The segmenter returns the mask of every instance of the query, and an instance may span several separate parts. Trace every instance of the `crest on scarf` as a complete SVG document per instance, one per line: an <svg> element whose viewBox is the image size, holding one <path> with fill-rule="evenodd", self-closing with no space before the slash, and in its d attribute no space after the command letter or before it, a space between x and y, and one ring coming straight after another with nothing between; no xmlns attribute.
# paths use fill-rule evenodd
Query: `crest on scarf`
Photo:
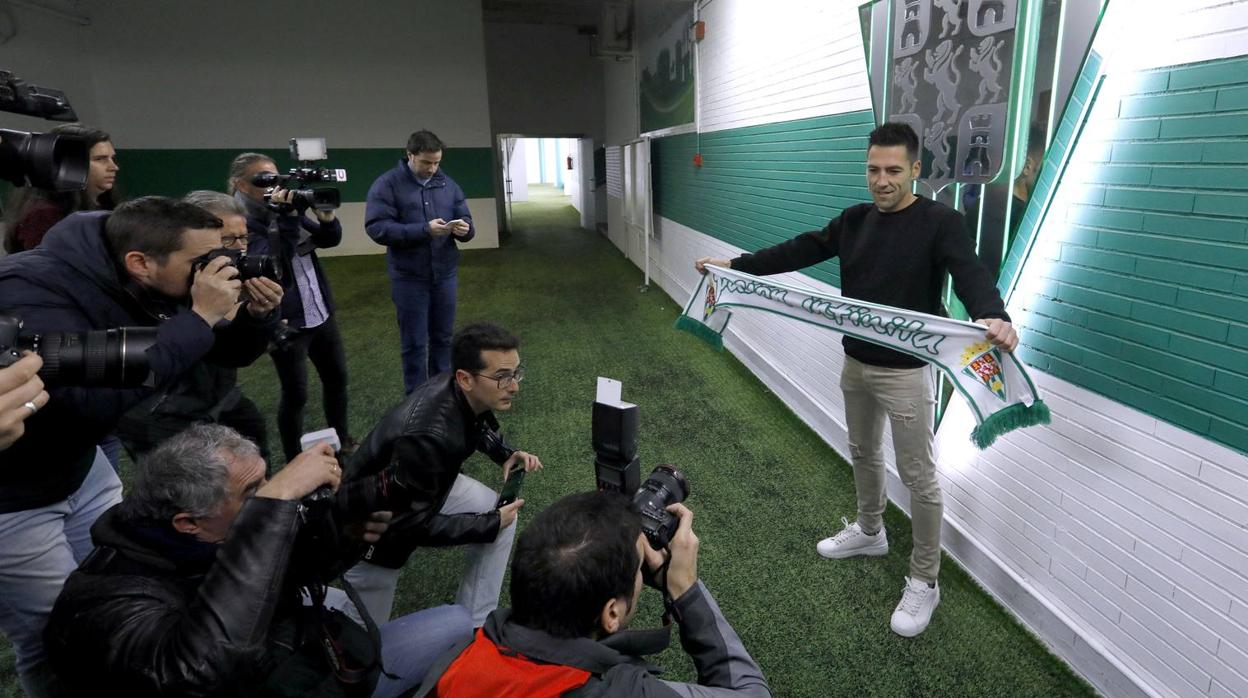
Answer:
<svg viewBox="0 0 1248 698"><path fill-rule="evenodd" d="M961 356L962 370L965 374L974 378L987 389L1003 401L1008 401L999 350L987 342L978 342L966 347Z"/></svg>
<svg viewBox="0 0 1248 698"><path fill-rule="evenodd" d="M715 310L716 298L716 284L714 276L707 274L707 281L703 317L704 322L708 320L711 315Z"/></svg>

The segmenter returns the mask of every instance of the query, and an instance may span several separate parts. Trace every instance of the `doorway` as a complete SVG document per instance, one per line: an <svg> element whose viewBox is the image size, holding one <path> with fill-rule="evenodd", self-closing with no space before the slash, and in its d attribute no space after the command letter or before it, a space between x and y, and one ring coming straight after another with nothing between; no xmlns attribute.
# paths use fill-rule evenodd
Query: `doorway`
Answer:
<svg viewBox="0 0 1248 698"><path fill-rule="evenodd" d="M596 227L599 211L605 212L605 207L597 201L605 193L596 173L593 140L584 137L532 136L517 134L502 134L497 137L503 190L503 216L508 230L513 228L517 203L538 202L552 206L570 206L576 211L582 228L593 231Z"/></svg>

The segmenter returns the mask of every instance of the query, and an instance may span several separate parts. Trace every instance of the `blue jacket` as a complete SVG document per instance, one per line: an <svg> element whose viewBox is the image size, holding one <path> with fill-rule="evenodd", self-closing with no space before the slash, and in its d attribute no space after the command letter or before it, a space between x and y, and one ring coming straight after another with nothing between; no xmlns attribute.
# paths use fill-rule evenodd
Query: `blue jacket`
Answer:
<svg viewBox="0 0 1248 698"><path fill-rule="evenodd" d="M324 222L304 216L278 216L278 239L279 251L273 251L269 233L268 220L256 217L249 212L247 219L249 255L276 255L282 272L281 282L284 292L280 315L293 328L300 329L305 325L304 304L293 270L292 261L303 229L309 233L307 244L316 248L331 248L341 243L343 229L340 220ZM327 312L332 315L335 310L329 284L315 251L308 250L307 254L311 259Z"/></svg>
<svg viewBox="0 0 1248 698"><path fill-rule="evenodd" d="M467 242L475 236L475 230L462 188L440 170L425 185L421 185L404 158L397 167L381 175L368 191L365 218L365 231L376 242L388 247L387 259L390 276L421 280L439 280L456 274L459 252L456 242ZM438 218L448 221L461 218L471 226L464 237L430 235L427 222Z"/></svg>
<svg viewBox="0 0 1248 698"><path fill-rule="evenodd" d="M274 320L255 320L242 311L233 323L223 323L214 329L182 302L148 293L115 265L103 231L110 211L75 213L51 229L39 248L0 259L0 310L24 321L24 333L79 332L129 326L158 327L156 343L145 352L152 372L148 384L163 389L204 358L224 366L244 367L263 354L267 341L266 325ZM96 444L112 431L125 411L152 393L153 388L116 389L105 387L83 388L51 388L49 404L26 421L26 434L0 456L0 512L19 511L48 505L65 499L80 487L90 467Z"/></svg>

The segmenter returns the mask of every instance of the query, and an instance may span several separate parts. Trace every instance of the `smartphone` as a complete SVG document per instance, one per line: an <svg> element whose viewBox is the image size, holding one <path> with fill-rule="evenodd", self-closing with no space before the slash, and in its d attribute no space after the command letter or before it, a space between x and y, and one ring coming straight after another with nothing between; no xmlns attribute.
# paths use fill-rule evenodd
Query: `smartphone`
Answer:
<svg viewBox="0 0 1248 698"><path fill-rule="evenodd" d="M521 488L526 472L521 464L516 464L505 482L496 505L496 509L502 507L515 501L519 496Z"/></svg>

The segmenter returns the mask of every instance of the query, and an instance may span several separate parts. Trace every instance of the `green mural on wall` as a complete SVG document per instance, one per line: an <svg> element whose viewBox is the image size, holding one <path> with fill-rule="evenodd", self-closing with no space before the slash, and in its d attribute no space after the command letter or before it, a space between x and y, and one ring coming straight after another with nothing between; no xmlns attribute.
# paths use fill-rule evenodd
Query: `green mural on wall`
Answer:
<svg viewBox="0 0 1248 698"><path fill-rule="evenodd" d="M643 2L637 4L638 25L641 32L640 53L641 66L639 90L640 132L648 133L694 123L696 106L695 69L689 31L693 21L693 4L689 2Z"/></svg>

